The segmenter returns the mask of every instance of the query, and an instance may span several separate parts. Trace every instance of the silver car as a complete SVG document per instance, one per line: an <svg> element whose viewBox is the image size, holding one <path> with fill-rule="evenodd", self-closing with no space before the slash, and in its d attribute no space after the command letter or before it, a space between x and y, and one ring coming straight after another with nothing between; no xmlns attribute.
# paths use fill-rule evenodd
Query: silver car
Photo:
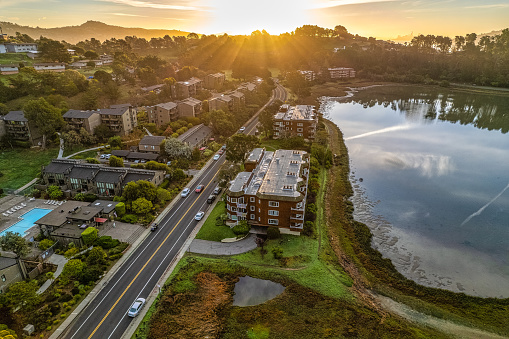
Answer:
<svg viewBox="0 0 509 339"><path fill-rule="evenodd" d="M144 298L137 298L129 310L128 315L130 317L136 317L139 313L144 305L146 301Z"/></svg>
<svg viewBox="0 0 509 339"><path fill-rule="evenodd" d="M188 188L184 188L184 189L181 193L181 197L183 198L187 197L190 192L190 189Z"/></svg>

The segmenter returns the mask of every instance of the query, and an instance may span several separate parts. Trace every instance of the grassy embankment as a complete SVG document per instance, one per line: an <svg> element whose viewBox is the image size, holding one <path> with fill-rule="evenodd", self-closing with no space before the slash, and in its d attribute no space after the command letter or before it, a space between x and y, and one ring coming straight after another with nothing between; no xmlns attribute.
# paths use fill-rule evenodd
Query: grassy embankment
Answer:
<svg viewBox="0 0 509 339"><path fill-rule="evenodd" d="M328 242L324 210L328 173L323 168L318 176L321 187L317 198L318 210L315 237L282 235L280 239L269 240L265 243L263 255L261 247L240 255L221 257L187 254L179 263L164 287L163 292L149 310L135 334L136 338L170 337L175 338L208 337L235 338L266 338L270 335L280 338L355 337L366 337L374 334L378 337L443 337L440 333L427 329L423 329L390 316L386 317L360 303L351 293L352 281L338 265L338 261ZM287 288L282 295L261 305L248 307L236 307L232 305L233 287L238 278L246 275L281 283ZM271 250L276 247L282 248L284 259L274 260ZM214 210L212 214L222 212L224 207L219 211ZM209 230L204 234L211 237ZM216 220L212 215L208 219Z"/></svg>
<svg viewBox="0 0 509 339"><path fill-rule="evenodd" d="M328 122L328 127L331 132L333 152L340 155L331 171L331 180L329 187L331 194L335 199L328 200L329 205L327 209L331 239L331 244L342 265L354 279L354 284L366 289L372 289L393 299L404 303L421 312L440 318L451 320L464 325L472 326L505 335L509 335L509 323L506 318L509 313L509 299L479 298L435 288L421 286L401 275L395 268L390 260L384 259L380 253L371 247L372 234L367 226L352 219L353 206L348 199L352 194L352 188L349 179L349 163L347 149L344 143L341 132L333 123Z"/></svg>
<svg viewBox="0 0 509 339"><path fill-rule="evenodd" d="M7 149L0 151L0 172L4 174L0 179L0 188L18 189L39 175L42 165L46 166L52 159L57 157L58 153L58 148L53 148L42 150L38 148L30 149Z"/></svg>

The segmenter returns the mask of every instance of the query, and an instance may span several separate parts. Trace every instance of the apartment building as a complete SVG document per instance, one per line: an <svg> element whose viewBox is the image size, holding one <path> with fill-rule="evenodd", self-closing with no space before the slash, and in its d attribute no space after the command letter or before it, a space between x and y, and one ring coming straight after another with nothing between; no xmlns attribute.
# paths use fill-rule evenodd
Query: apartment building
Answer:
<svg viewBox="0 0 509 339"><path fill-rule="evenodd" d="M101 123L106 125L116 134L121 136L126 135L132 132L137 125L137 119L136 110L131 105L127 104L120 105L115 105L108 109L98 109L96 112L100 115L101 119Z"/></svg>
<svg viewBox="0 0 509 339"><path fill-rule="evenodd" d="M298 72L302 75L303 75L306 81L314 81L316 79L317 73L313 71L309 70L299 70Z"/></svg>
<svg viewBox="0 0 509 339"><path fill-rule="evenodd" d="M67 111L63 116L65 122L71 129L79 131L83 127L88 133L93 134L96 127L101 124L101 118L100 114L96 111L91 111L75 110L71 110Z"/></svg>
<svg viewBox="0 0 509 339"><path fill-rule="evenodd" d="M39 131L37 127L28 121L25 117L23 111L11 111L2 118L4 122L5 134L9 136L10 140L24 142L28 142L33 145L36 145L42 142L42 135Z"/></svg>
<svg viewBox="0 0 509 339"><path fill-rule="evenodd" d="M178 113L177 104L173 102L166 102L147 108L147 112L148 118L150 123L155 123L158 128L160 128L164 125L172 121L178 120Z"/></svg>
<svg viewBox="0 0 509 339"><path fill-rule="evenodd" d="M176 83L176 89L178 98L183 99L196 96L197 92L203 89L202 88L203 81L197 78L192 78L186 81L180 81Z"/></svg>
<svg viewBox="0 0 509 339"><path fill-rule="evenodd" d="M282 233L298 235L303 229L309 170L309 156L305 151L287 150L278 150L272 152L257 148L250 153L246 162L246 170L255 167L252 171L239 173L226 190L227 223L231 225L236 223L240 220L245 220L253 227L262 227L258 230L269 227L278 227Z"/></svg>
<svg viewBox="0 0 509 339"><path fill-rule="evenodd" d="M209 74L204 78L204 82L203 87L207 89L213 89L217 90L221 88L223 85L226 78L224 73L217 73L213 74Z"/></svg>
<svg viewBox="0 0 509 339"><path fill-rule="evenodd" d="M217 94L212 97L209 101L209 110L227 110L231 112L236 112L242 109L245 105L245 96L243 92L238 91L234 91L226 94Z"/></svg>
<svg viewBox="0 0 509 339"><path fill-rule="evenodd" d="M190 97L183 100L177 102L177 105L178 117L195 117L202 113L202 103L200 100Z"/></svg>
<svg viewBox="0 0 509 339"><path fill-rule="evenodd" d="M104 65L112 64L114 61L114 57L110 55L104 54L102 55L100 55L99 58L102 62L103 66Z"/></svg>
<svg viewBox="0 0 509 339"><path fill-rule="evenodd" d="M347 78L351 78L355 77L355 71L353 68L339 67L337 68L328 68L328 70L330 74L330 78L332 79Z"/></svg>
<svg viewBox="0 0 509 339"><path fill-rule="evenodd" d="M280 109L287 110L285 111L276 113L274 116L273 131L273 137L276 139L284 137L295 136L303 137L305 139L312 140L315 138L316 128L318 121L318 117L314 110L314 106L308 105L304 105L290 106L286 105Z"/></svg>

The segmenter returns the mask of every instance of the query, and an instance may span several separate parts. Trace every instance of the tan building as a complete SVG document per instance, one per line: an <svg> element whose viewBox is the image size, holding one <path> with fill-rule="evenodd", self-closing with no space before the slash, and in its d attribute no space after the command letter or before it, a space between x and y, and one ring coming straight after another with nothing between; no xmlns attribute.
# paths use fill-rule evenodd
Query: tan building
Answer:
<svg viewBox="0 0 509 339"><path fill-rule="evenodd" d="M2 256L0 258L0 294L6 293L7 287L16 282L23 281L27 275L26 269L24 263L19 259Z"/></svg>
<svg viewBox="0 0 509 339"><path fill-rule="evenodd" d="M64 120L70 128L78 131L83 127L88 133L93 134L96 127L101 124L101 118L97 111L68 110L63 116Z"/></svg>
<svg viewBox="0 0 509 339"><path fill-rule="evenodd" d="M111 106L117 108L102 109L98 109L96 112L100 115L101 119L101 123L107 125L115 134L123 136L128 134L132 132L137 125L137 121L136 110L128 104L122 104L124 105Z"/></svg>
<svg viewBox="0 0 509 339"><path fill-rule="evenodd" d="M190 97L188 98L177 102L177 105L178 117L195 117L202 113L202 103L200 100Z"/></svg>
<svg viewBox="0 0 509 339"><path fill-rule="evenodd" d="M140 142L138 146L138 148L139 152L143 152L159 154L160 152L160 146L162 142L167 138L163 136L144 136Z"/></svg>
<svg viewBox="0 0 509 339"><path fill-rule="evenodd" d="M35 70L40 71L63 72L65 71L65 63L34 63L33 66Z"/></svg>
<svg viewBox="0 0 509 339"><path fill-rule="evenodd" d="M216 89L216 90L220 89L223 85L226 78L224 73L217 73L213 74L208 74L204 79L204 83L203 87L207 89Z"/></svg>
<svg viewBox="0 0 509 339"><path fill-rule="evenodd" d="M148 117L150 123L155 123L157 127L161 127L166 124L172 121L178 120L178 115L177 104L173 102L165 102L167 103L162 103L151 107L147 109L147 113Z"/></svg>
<svg viewBox="0 0 509 339"><path fill-rule="evenodd" d="M32 144L32 145L36 145L42 142L42 136L36 126L29 122L24 116L24 111L11 111L2 118L4 122L6 136L7 134L11 140L15 141L28 142Z"/></svg>
<svg viewBox="0 0 509 339"><path fill-rule="evenodd" d="M309 156L305 151L285 150L279 150L272 152L258 148L251 152L246 162L246 170L255 167L251 172L241 172L230 184L226 191L227 223L234 224L241 220L245 220L253 227L278 227L282 233L298 235L303 230L308 178L309 174Z"/></svg>
<svg viewBox="0 0 509 339"><path fill-rule="evenodd" d="M218 110L228 111L233 112L234 103L232 98L229 95L225 94L215 94L213 98L209 99L209 111Z"/></svg>
<svg viewBox="0 0 509 339"><path fill-rule="evenodd" d="M355 71L353 68L339 67L337 68L328 68L328 70L330 74L330 78L332 79L347 78L351 78L355 77Z"/></svg>
<svg viewBox="0 0 509 339"><path fill-rule="evenodd" d="M305 139L312 140L315 138L316 128L318 121L318 117L314 110L314 106L306 105L298 105L296 106L282 106L282 109L288 109L284 112L279 112L274 115L273 136L276 139L289 136L297 136L302 137Z"/></svg>
<svg viewBox="0 0 509 339"><path fill-rule="evenodd" d="M202 88L202 80L193 77L187 81L180 81L176 83L177 97L183 99L196 96L197 92L201 90Z"/></svg>

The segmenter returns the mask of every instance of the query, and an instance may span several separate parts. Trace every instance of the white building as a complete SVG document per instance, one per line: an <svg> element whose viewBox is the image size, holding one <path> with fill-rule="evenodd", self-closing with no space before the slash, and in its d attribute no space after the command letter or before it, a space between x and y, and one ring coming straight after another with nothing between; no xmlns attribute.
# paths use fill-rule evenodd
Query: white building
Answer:
<svg viewBox="0 0 509 339"><path fill-rule="evenodd" d="M8 64L10 65L0 65L0 74L15 74L19 72L18 66L16 65Z"/></svg>
<svg viewBox="0 0 509 339"><path fill-rule="evenodd" d="M329 68L328 70L330 74L330 78L332 79L347 78L351 78L355 77L355 71L353 68L339 67L337 68Z"/></svg>
<svg viewBox="0 0 509 339"><path fill-rule="evenodd" d="M7 52L14 53L19 53L32 51L36 51L37 49L37 44L35 43L7 43L5 44L7 51Z"/></svg>
<svg viewBox="0 0 509 339"><path fill-rule="evenodd" d="M61 72L65 71L65 63L35 63L34 66L35 70L40 71L50 71Z"/></svg>
<svg viewBox="0 0 509 339"><path fill-rule="evenodd" d="M0 44L0 54L6 53L7 51L7 50L4 44Z"/></svg>

